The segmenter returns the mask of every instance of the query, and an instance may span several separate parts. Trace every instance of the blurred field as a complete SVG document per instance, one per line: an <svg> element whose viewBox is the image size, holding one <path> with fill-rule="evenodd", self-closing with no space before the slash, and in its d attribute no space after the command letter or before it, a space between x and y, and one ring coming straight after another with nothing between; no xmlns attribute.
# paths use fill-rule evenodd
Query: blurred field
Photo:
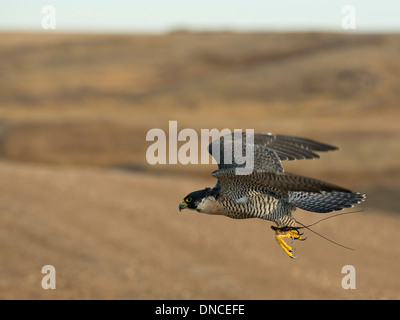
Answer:
<svg viewBox="0 0 400 320"><path fill-rule="evenodd" d="M400 217L396 202L400 195L400 125L400 35L354 35L315 33L175 33L161 35L0 34L0 212L1 259L0 298L7 299L351 299L400 299L400 278L397 273L400 255L397 245ZM146 133L153 128L168 130L169 120L178 120L178 129L253 129L257 132L271 132L308 137L341 147L339 151L325 154L318 160L283 163L287 171L323 179L367 194L363 212L329 220L314 227L318 232L356 249L351 252L333 245L307 231L308 240L297 245L298 260L288 259L276 244L268 222L259 220L239 221L177 210L182 197L191 191L216 184L209 174L215 167L211 165L168 165L150 166L146 161ZM57 271L57 290L46 291L41 288L41 266L53 264ZM357 290L345 290L341 288L342 266L355 265L357 272ZM322 216L298 210L295 217L304 223L315 221Z"/></svg>

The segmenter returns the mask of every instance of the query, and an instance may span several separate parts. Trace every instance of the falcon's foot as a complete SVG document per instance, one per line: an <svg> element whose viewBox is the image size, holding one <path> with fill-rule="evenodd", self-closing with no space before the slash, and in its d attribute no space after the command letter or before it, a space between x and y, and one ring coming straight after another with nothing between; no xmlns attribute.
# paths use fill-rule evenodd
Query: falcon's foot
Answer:
<svg viewBox="0 0 400 320"><path fill-rule="evenodd" d="M289 238L293 240L300 240L304 241L306 238L301 237L302 233L300 233L296 227L282 227L280 228L272 226L271 227L275 232L275 239L280 247L283 249L290 258L295 258L297 257L292 254L295 250L295 248L290 247L284 240L284 238Z"/></svg>

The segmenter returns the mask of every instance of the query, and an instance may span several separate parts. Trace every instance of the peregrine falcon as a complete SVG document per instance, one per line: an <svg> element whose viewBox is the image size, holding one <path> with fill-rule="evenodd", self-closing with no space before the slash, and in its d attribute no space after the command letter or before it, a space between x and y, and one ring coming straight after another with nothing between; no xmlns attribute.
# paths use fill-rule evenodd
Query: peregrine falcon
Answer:
<svg viewBox="0 0 400 320"><path fill-rule="evenodd" d="M258 218L271 221L277 225L271 227L275 232L276 241L289 257L294 258L293 249L283 240L286 238L294 240L305 240L299 231L302 227L296 226L297 221L292 217L292 213L297 207L310 212L325 213L344 209L364 201L365 195L319 180L285 172L281 164L282 160L290 160L319 158L318 152L337 150L337 147L309 139L285 135L266 133L251 134L241 133L238 137L237 133L231 133L213 141L208 147L209 152L217 161L219 169L211 173L218 181L214 187L191 192L179 204L180 211L186 208L207 214L224 215L235 219ZM238 174L236 169L245 167L243 162L239 162L238 157L250 151L253 155L254 164L252 171L245 174ZM239 152L234 151L239 144Z"/></svg>

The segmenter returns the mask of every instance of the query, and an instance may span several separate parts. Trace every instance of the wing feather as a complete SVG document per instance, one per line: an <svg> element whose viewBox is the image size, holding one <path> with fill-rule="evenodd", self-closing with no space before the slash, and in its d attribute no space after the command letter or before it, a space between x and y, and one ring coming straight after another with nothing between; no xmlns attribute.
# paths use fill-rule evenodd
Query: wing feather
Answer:
<svg viewBox="0 0 400 320"><path fill-rule="evenodd" d="M290 160L307 159L320 158L316 151L321 152L329 151L338 149L337 147L309 139L292 136L272 134L269 133L253 134L252 135L244 133L239 134L235 133L231 133L213 141L208 147L209 153L216 159L220 169L243 167L243 164L239 164L236 160L236 156L243 156L248 152L254 152L254 170L258 170L274 172L283 172L283 168L279 161ZM248 143L250 136L252 136L253 143ZM229 161L225 151L228 150L228 156L230 154Z"/></svg>
<svg viewBox="0 0 400 320"><path fill-rule="evenodd" d="M219 180L221 188L220 193L237 193L246 194L248 191L253 190L262 193L275 195L285 200L289 203L304 210L323 213L350 207L364 200L364 195L320 180L288 173L281 172L277 173L273 172L255 171L249 175L236 175L234 169L222 169L214 171L212 175Z"/></svg>

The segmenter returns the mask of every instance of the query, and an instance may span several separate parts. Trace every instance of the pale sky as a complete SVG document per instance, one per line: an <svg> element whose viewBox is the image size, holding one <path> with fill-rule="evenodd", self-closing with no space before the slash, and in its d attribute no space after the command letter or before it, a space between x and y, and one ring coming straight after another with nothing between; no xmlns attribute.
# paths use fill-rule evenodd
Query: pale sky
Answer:
<svg viewBox="0 0 400 320"><path fill-rule="evenodd" d="M351 5L355 8L356 16L356 32L400 32L400 0L358 0L350 1L328 0L284 0L280 1L250 0L241 1L229 0L204 0L200 1L178 0L131 0L115 0L111 1L93 0L3 0L0 4L0 31L42 31L41 22L43 17L42 10L43 5L51 5L55 8L56 16L56 31L117 32L165 32L175 29L210 30L260 31L267 30L283 31L290 30L323 30L340 32L344 31L341 25L343 17L342 8L346 5Z"/></svg>

